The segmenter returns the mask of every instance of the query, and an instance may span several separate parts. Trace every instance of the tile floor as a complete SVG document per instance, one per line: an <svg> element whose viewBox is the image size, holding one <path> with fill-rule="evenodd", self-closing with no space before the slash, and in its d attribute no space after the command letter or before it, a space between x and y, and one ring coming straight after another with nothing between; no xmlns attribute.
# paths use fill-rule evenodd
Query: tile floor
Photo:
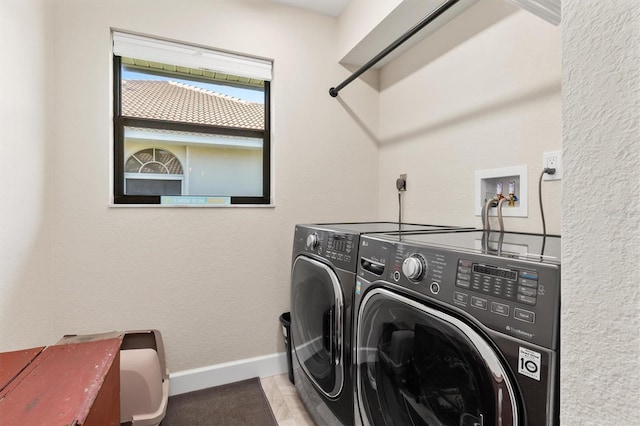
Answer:
<svg viewBox="0 0 640 426"><path fill-rule="evenodd" d="M287 374L273 376L260 379L266 396L270 404L279 426L314 426L315 424L306 411L302 402L298 396L294 385L290 383Z"/></svg>

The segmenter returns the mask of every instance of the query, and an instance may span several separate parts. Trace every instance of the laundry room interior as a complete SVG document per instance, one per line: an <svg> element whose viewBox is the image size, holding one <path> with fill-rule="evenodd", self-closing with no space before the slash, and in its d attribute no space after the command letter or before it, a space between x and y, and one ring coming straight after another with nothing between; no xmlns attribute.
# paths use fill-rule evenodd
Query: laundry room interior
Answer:
<svg viewBox="0 0 640 426"><path fill-rule="evenodd" d="M380 259L377 254L358 257L359 241L372 241L401 253L402 241L359 235L354 247L335 230L295 237L299 225L373 223L430 225L519 236L545 235L541 249L557 250L553 290L555 311L536 311L536 319L554 316L551 370L557 368L548 396L554 407L538 424L524 408L513 408L513 417L495 425L635 425L640 417L640 152L640 3L633 0L603 2L571 0L349 0L339 1L277 0L3 0L0 6L0 29L5 45L0 83L1 175L8 183L0 207L0 353L40 349L12 378L23 376L57 345L76 345L73 335L101 335L134 345L139 330L156 330L152 346L168 389L169 407L173 398L258 377L263 388L281 383L288 398L303 392L288 379L291 349L281 317L292 310L292 269L298 249L325 268L327 250L353 250L353 289L346 289L367 318L365 290ZM123 192L132 147L129 153L125 140L155 119L133 120L118 108L130 85L120 73L128 66L124 58L148 40L158 40L166 46L195 46L214 55L245 58L262 71L265 127L225 135L244 139L261 142L257 197L231 193L206 193L208 206L196 197L158 198L158 205ZM515 268L525 280L548 276L546 260L506 255L491 268L485 245L472 247L483 274L501 278ZM334 424L406 424L399 420L359 418L355 368L345 366L347 401L349 419ZM416 256L398 271L411 279L441 262L461 268L466 258ZM434 18L368 68L361 68L425 19L427 12L449 3L458 8L445 19ZM269 399L274 425L326 424L312 413L295 416ZM20 393L18 380L0 381L0 425L17 412L11 395ZM525 406L539 403L526 401L528 376L506 392ZM335 333L354 338L357 315L349 303L343 314L354 321ZM234 170L230 154L223 177L240 185L245 165ZM446 270L427 296L448 295ZM175 158L185 164L197 167L195 156L176 151ZM536 339L521 354L545 353ZM347 359L358 357L355 347L344 341ZM557 15L539 11L540 3L557 7ZM162 422L169 424L232 424L211 418L207 423ZM323 328L322 344L339 338ZM205 169L182 183L196 186ZM321 327L339 314L321 313ZM337 395L329 393L324 402L329 410ZM497 351L495 342L477 351Z"/></svg>

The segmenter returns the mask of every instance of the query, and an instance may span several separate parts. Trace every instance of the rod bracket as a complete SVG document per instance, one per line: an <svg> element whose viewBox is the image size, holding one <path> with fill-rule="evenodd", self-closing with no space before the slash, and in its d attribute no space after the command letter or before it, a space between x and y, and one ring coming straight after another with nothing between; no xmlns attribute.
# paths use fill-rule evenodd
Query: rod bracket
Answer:
<svg viewBox="0 0 640 426"><path fill-rule="evenodd" d="M338 89L337 91L335 87L333 87L329 89L329 93L331 97L337 97L338 95Z"/></svg>

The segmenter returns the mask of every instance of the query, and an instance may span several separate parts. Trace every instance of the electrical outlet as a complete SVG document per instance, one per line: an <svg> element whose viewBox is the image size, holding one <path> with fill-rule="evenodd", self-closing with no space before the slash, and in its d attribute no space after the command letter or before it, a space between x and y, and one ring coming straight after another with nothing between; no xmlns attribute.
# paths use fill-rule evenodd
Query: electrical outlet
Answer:
<svg viewBox="0 0 640 426"><path fill-rule="evenodd" d="M552 151L548 152L543 152L543 168L551 168L555 169L555 173L553 175L545 174L543 180L547 181L554 180L558 180L562 179L563 172L561 151Z"/></svg>
<svg viewBox="0 0 640 426"><path fill-rule="evenodd" d="M401 174L399 178L396 181L396 186L398 191L406 191L407 187L407 174Z"/></svg>

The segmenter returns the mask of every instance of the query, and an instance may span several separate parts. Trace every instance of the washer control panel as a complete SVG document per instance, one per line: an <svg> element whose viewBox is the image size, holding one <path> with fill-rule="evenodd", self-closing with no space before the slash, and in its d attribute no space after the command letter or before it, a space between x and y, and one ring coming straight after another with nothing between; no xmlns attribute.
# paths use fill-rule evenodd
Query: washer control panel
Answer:
<svg viewBox="0 0 640 426"><path fill-rule="evenodd" d="M538 289L538 273L532 269L526 270L509 268L483 263L475 262L471 260L463 259L459 259L457 267L456 286L461 288L468 289L487 294L503 299L515 301L528 305L535 306L537 301Z"/></svg>
<svg viewBox="0 0 640 426"><path fill-rule="evenodd" d="M396 241L376 240L376 236L363 236L361 240L357 275L376 285L385 285L385 281L393 287L400 288L432 302L460 311L488 328L549 348L557 344L557 325L559 320L560 270L558 265L531 262L505 257L465 253L450 247L439 247L421 246ZM376 269L373 260L382 267Z"/></svg>

